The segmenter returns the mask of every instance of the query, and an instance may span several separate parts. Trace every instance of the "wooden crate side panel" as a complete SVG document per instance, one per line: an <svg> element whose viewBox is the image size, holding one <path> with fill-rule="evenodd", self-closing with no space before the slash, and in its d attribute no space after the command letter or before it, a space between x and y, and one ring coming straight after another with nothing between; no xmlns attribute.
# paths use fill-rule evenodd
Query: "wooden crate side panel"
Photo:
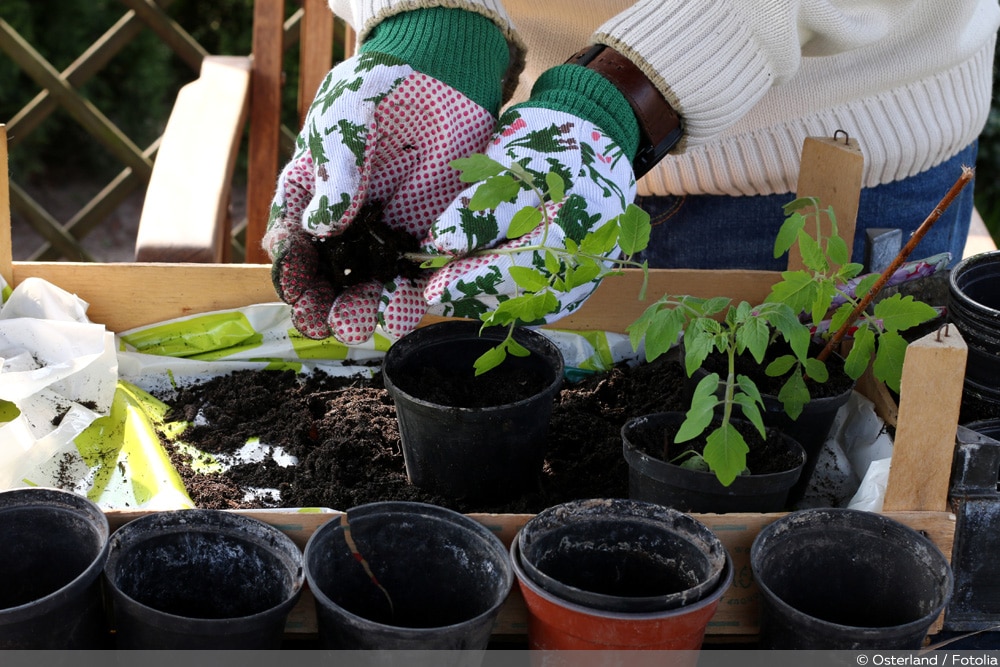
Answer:
<svg viewBox="0 0 1000 667"><path fill-rule="evenodd" d="M87 314L93 322L104 324L112 331L118 332L167 320L210 311L278 301L268 266L243 264L85 263L13 262L14 285L29 277L40 277L78 296L91 304ZM622 275L607 278L588 301L578 310L554 324L556 328L598 330L621 332L662 294L690 294L703 297L724 296L753 303L761 302L779 276L776 272L743 271L651 270L645 302L637 300L642 284L642 272L631 270Z"/></svg>

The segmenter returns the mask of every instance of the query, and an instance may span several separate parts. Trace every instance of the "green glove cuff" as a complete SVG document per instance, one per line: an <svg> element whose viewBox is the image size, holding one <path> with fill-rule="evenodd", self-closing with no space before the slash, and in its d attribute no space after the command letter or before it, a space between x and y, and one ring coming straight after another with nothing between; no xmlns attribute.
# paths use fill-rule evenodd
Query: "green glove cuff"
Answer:
<svg viewBox="0 0 1000 667"><path fill-rule="evenodd" d="M552 68L544 72L535 83L529 100L515 106L546 108L565 112L594 123L618 143L630 160L634 159L639 143L639 126L632 109L625 97L611 82L596 72L578 65L564 64Z"/></svg>
<svg viewBox="0 0 1000 667"><path fill-rule="evenodd" d="M373 52L389 54L410 65L415 69L454 88L496 116L501 102L501 81L509 63L509 49L501 30L488 18L467 10L437 7L416 9L391 16L379 23L360 48L360 52Z"/></svg>

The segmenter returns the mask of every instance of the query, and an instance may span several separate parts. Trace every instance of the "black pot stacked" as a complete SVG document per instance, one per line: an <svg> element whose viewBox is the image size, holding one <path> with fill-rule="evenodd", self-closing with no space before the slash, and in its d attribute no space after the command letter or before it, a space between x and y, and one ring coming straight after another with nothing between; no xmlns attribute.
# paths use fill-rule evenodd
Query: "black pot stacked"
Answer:
<svg viewBox="0 0 1000 667"><path fill-rule="evenodd" d="M968 348L962 409L962 422L1000 416L1000 250L967 257L952 270L949 282L948 318L959 330Z"/></svg>

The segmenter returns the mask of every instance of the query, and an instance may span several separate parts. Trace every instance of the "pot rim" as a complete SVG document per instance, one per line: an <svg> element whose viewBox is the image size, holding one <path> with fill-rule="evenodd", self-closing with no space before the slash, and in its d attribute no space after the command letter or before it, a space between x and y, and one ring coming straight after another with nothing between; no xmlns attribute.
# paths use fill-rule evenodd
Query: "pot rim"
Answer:
<svg viewBox="0 0 1000 667"><path fill-rule="evenodd" d="M314 580L310 569L307 565L311 551L316 548L317 538L322 532L335 530L341 526L339 519L335 523L332 519L315 530L308 540L303 553L303 567L310 590L315 598L334 608L354 625L360 625L385 628L415 637L440 633L456 627L474 624L496 615L508 597L515 578L509 559L502 559L507 566L503 568L504 582L502 587L506 592L498 597L498 601L480 614L452 624L423 628L400 626L378 622L354 613L333 601ZM479 522L459 512L440 506L414 501L377 501L357 506L346 511L342 515L360 514L365 517L389 510L408 511L431 518L456 521L461 527L491 543L499 554L506 554L506 548L495 534Z"/></svg>
<svg viewBox="0 0 1000 667"><path fill-rule="evenodd" d="M682 470L691 475L693 479L704 479L717 477L714 472L685 469L678 465L650 455L638 449L635 444L623 436L629 426L642 420L646 420L662 415L679 415L683 417L685 413L677 411L669 411L639 415L628 420L622 427L623 452L627 461L638 460L648 461L668 466L673 470ZM786 476L790 476L796 471L800 471L805 465L807 457L805 450L799 442L782 432L781 435L784 442L794 444L793 451L796 447L802 456L800 464L788 469L771 473L755 474L737 476L733 483L737 483L742 479L752 479L764 482ZM733 421L748 423L745 419L734 419Z"/></svg>
<svg viewBox="0 0 1000 667"><path fill-rule="evenodd" d="M0 492L0 512L11 509L44 508L71 512L91 519L96 530L95 535L102 543L89 564L81 573L54 591L43 596L16 606L0 608L0 626L5 622L5 616L19 616L19 622L47 614L54 608L64 603L65 598L75 596L77 587L89 585L101 575L109 554L110 527L106 516L94 502L79 494L61 489L46 487L23 487ZM36 607L29 615L23 616L28 607Z"/></svg>
<svg viewBox="0 0 1000 667"><path fill-rule="evenodd" d="M450 411L458 413L474 413L506 411L531 399L531 397L500 405L471 408L458 406L447 406L421 398L401 389L391 378L391 373L386 373L386 367L400 355L410 353L405 349L407 336L422 337L435 330L452 329L461 332L468 330L469 334L475 333L475 339L491 337L491 332L495 332L505 327L491 327L480 335L481 324L474 320L457 319L433 323L414 330L393 343L385 354L382 364L383 381L391 396L398 393L413 403L421 406L435 408L445 407ZM531 327L519 325L515 335L527 338L532 346L536 346L532 353L550 361L554 371L552 381L534 396L550 394L554 396L563 383L565 368L564 358L558 346L548 337ZM397 345L403 341L403 346Z"/></svg>
<svg viewBox="0 0 1000 667"><path fill-rule="evenodd" d="M945 575L946 587L941 597L941 601L922 617L908 622L891 626L852 626L825 620L801 611L788 603L778 595L754 572L754 580L763 595L785 613L797 618L807 619L829 627L838 631L862 633L881 633L891 628L898 630L902 635L933 622L948 604L954 590L954 575L946 557L933 542L912 528L878 513L848 508L810 508L789 513L762 528L752 543L750 551L751 567L760 551L762 540L784 527L794 517L825 514L842 517L855 516L862 516L875 527L884 527L907 535L911 534L926 542L927 552L936 560L945 564Z"/></svg>
<svg viewBox="0 0 1000 667"><path fill-rule="evenodd" d="M528 577L521 565L517 537L511 543L509 551L514 573L520 585L527 587L531 592L546 601L580 614L615 620L632 621L655 620L684 615L695 612L718 602L729 589L734 579L734 569L731 557L725 549L725 565L716 587L700 599L690 604L658 612L639 612L631 613L606 611L589 607L563 599L543 589Z"/></svg>
<svg viewBox="0 0 1000 667"><path fill-rule="evenodd" d="M130 521L113 533L109 541L109 556L105 565L105 578L114 595L119 596L145 615L160 617L171 625L172 630L182 631L189 626L211 626L211 632L219 634L237 634L245 631L244 625L291 608L297 603L306 581L301 551L291 538L279 529L253 517L224 510L196 509L185 509L149 514ZM108 571L116 562L123 535L127 538L129 531L121 532L134 523L138 529L147 523L163 522L161 534L188 532L216 534L212 526L192 526L184 523L186 517L210 516L218 518L224 527L238 531L248 526L262 527L265 532L276 540L280 549L295 559L297 554L297 571L292 574L292 589L282 601L266 609L249 615L220 618L203 618L183 616L163 611L137 600L123 591ZM264 546L254 535L248 535L250 542ZM137 544L147 540L142 538ZM226 626L233 626L229 631Z"/></svg>

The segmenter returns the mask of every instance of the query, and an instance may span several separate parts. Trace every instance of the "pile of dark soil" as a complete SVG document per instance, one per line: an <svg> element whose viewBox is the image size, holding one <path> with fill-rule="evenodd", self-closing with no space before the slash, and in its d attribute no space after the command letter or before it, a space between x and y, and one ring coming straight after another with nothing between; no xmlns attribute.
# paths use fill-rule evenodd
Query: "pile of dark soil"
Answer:
<svg viewBox="0 0 1000 667"><path fill-rule="evenodd" d="M296 457L299 463L284 468L268 457L264 462L238 464L222 473L194 473L190 454L164 442L196 505L203 508L324 507L343 510L377 500L406 500L427 502L466 512L533 513L571 499L598 497L626 497L628 471L622 455L620 428L631 417L655 411L685 409L684 374L680 366L666 356L652 363L629 367L623 364L612 370L563 387L556 399L549 429L548 448L536 488L503 505L475 505L425 493L407 482L394 407L377 373L374 378L340 378L318 373L303 378L291 372L239 371L159 398L173 407L167 420L196 422L182 435L185 442L207 453L232 454L253 437ZM277 488L281 498L266 494L246 501L247 489Z"/></svg>

